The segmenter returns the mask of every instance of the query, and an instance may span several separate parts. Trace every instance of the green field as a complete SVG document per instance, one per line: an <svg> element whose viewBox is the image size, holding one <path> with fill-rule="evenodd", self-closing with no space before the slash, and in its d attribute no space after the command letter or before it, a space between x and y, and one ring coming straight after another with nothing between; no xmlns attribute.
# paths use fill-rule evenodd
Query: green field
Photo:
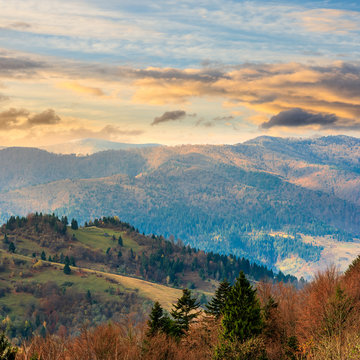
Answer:
<svg viewBox="0 0 360 360"><path fill-rule="evenodd" d="M136 253L140 249L139 245L124 232L122 232L110 229L105 229L94 227L87 227L85 228L80 228L77 230L68 229L70 234L74 234L77 239L83 244L88 247L94 249L100 249L105 252L109 247L113 247L117 242L120 235L123 240L123 247L128 249L132 248ZM113 236L115 236L115 241L113 240Z"/></svg>

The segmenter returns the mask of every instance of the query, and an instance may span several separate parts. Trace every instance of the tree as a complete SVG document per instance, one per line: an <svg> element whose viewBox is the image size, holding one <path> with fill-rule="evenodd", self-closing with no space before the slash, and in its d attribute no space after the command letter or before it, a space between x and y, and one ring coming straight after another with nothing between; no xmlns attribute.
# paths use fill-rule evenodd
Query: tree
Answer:
<svg viewBox="0 0 360 360"><path fill-rule="evenodd" d="M46 260L46 256L45 251L42 251L41 256L41 260Z"/></svg>
<svg viewBox="0 0 360 360"><path fill-rule="evenodd" d="M8 252L14 253L16 249L16 248L15 244L12 242L10 242L8 250L10 251Z"/></svg>
<svg viewBox="0 0 360 360"><path fill-rule="evenodd" d="M121 236L119 236L118 240L118 244L119 246L123 246L123 240Z"/></svg>
<svg viewBox="0 0 360 360"><path fill-rule="evenodd" d="M192 321L197 318L200 313L201 312L196 310L199 308L200 304L198 303L196 298L191 296L191 291L188 289L183 289L183 295L178 300L171 312L172 317L173 317L178 328L181 334L189 330L189 326Z"/></svg>
<svg viewBox="0 0 360 360"><path fill-rule="evenodd" d="M227 298L223 311L223 318L222 322L223 332L223 337L231 341L238 341L243 342L248 339L259 334L263 328L263 324L261 316L261 309L259 301L256 295L256 290L254 290L242 271L241 271L234 285L229 292Z"/></svg>
<svg viewBox="0 0 360 360"><path fill-rule="evenodd" d="M164 330L164 313L162 308L159 302L155 302L150 313L148 323L147 322L148 328L147 335L150 337L154 336L154 335L160 331Z"/></svg>
<svg viewBox="0 0 360 360"><path fill-rule="evenodd" d="M77 230L78 228L78 223L76 219L75 221L74 217L71 222L71 229L73 230Z"/></svg>
<svg viewBox="0 0 360 360"><path fill-rule="evenodd" d="M65 263L63 270L64 274L69 275L71 274L71 269L68 263L66 265Z"/></svg>
<svg viewBox="0 0 360 360"><path fill-rule="evenodd" d="M216 291L214 296L210 302L206 305L207 311L206 309L206 313L214 316L218 319L221 315L223 311L226 301L228 295L231 289L231 286L229 282L225 279L219 284L219 285L218 289Z"/></svg>
<svg viewBox="0 0 360 360"><path fill-rule="evenodd" d="M326 334L330 337L335 336L341 338L343 333L345 329L351 314L354 308L354 304L352 299L338 286L337 287L334 295L330 298L326 308L324 319L324 329Z"/></svg>
<svg viewBox="0 0 360 360"><path fill-rule="evenodd" d="M71 274L70 261L67 255L65 258L65 265L63 269L64 274L69 275Z"/></svg>
<svg viewBox="0 0 360 360"><path fill-rule="evenodd" d="M3 360L15 360L17 351L17 348L12 346L8 339L6 337L4 333L3 333L1 334L0 335L0 359Z"/></svg>

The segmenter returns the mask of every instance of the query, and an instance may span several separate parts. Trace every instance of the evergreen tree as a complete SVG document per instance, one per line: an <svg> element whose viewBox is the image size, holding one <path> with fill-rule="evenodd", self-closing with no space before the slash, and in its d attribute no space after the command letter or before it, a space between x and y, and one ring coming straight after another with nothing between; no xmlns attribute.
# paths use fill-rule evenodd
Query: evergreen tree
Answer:
<svg viewBox="0 0 360 360"><path fill-rule="evenodd" d="M16 248L15 244L12 242L10 242L8 250L10 251L8 252L14 253L16 249Z"/></svg>
<svg viewBox="0 0 360 360"><path fill-rule="evenodd" d="M70 261L67 255L65 258L65 265L63 269L64 274L69 275L71 274Z"/></svg>
<svg viewBox="0 0 360 360"><path fill-rule="evenodd" d="M73 230L77 230L78 228L78 223L76 219L75 221L74 217L71 222L71 229Z"/></svg>
<svg viewBox="0 0 360 360"><path fill-rule="evenodd" d="M256 295L256 290L254 290L242 271L241 272L234 285L229 292L227 298L223 311L223 321L222 319L223 334L224 338L234 341L238 341L242 342L256 335L260 334L263 326L261 315L261 307Z"/></svg>
<svg viewBox="0 0 360 360"><path fill-rule="evenodd" d="M69 265L70 264L65 264L63 270L64 274L69 275L71 274L71 269Z"/></svg>
<svg viewBox="0 0 360 360"><path fill-rule="evenodd" d="M123 240L121 236L119 236L118 240L118 244L119 246L123 246Z"/></svg>
<svg viewBox="0 0 360 360"><path fill-rule="evenodd" d="M189 326L191 322L192 322L197 318L200 313L197 309L199 308L199 304L196 298L191 296L191 291L188 289L183 289L183 294L181 298L179 298L172 311L171 310L171 314L174 319L177 326L181 334L189 330Z"/></svg>
<svg viewBox="0 0 360 360"><path fill-rule="evenodd" d="M231 286L229 282L225 279L219 284L219 285L218 289L216 291L214 296L210 302L206 305L207 311L206 309L206 313L214 316L218 319L221 315L225 305L227 297L231 289Z"/></svg>
<svg viewBox="0 0 360 360"><path fill-rule="evenodd" d="M41 260L46 260L46 255L44 251L42 251L41 256Z"/></svg>
<svg viewBox="0 0 360 360"><path fill-rule="evenodd" d="M154 335L160 331L164 330L164 313L162 308L159 302L155 302L150 313L148 323L147 322L148 328L147 335L150 337L154 336Z"/></svg>
<svg viewBox="0 0 360 360"><path fill-rule="evenodd" d="M1 334L0 335L0 359L3 360L15 360L17 351L17 348L12 346L8 339L6 337L4 333L3 333Z"/></svg>

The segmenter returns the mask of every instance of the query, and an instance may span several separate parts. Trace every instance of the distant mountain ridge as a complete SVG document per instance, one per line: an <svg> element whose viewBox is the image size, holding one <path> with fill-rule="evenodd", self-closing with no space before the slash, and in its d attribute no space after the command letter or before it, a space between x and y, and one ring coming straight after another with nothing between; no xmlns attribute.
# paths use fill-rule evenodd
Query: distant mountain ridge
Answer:
<svg viewBox="0 0 360 360"><path fill-rule="evenodd" d="M161 145L152 143L146 144L141 144L123 143L105 140L101 139L89 138L82 139L78 139L70 141L65 143L57 144L46 146L40 148L53 153L62 154L91 155L97 152L109 150L121 150L148 147L160 146Z"/></svg>
<svg viewBox="0 0 360 360"><path fill-rule="evenodd" d="M347 241L360 235L360 139L343 136L332 136L312 139L288 139L269 137L260 137L237 145L196 145L140 147L122 150L108 150L85 156L52 154L43 150L27 148L7 148L0 151L0 190L0 220L5 220L11 215L23 215L36 211L55 212L60 215L66 214L81 221L101 216L116 215L147 233L172 234L195 247L222 252L230 252L273 266L290 254L300 254L307 261L317 261L321 251L320 247L304 244L296 234L301 233L314 236L333 235ZM268 234L284 232L294 237L295 241Z"/></svg>

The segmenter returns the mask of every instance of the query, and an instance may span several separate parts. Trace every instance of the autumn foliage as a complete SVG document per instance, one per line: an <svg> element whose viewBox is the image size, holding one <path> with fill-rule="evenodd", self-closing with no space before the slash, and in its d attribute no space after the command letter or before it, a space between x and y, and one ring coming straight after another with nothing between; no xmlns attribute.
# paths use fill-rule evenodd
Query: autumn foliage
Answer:
<svg viewBox="0 0 360 360"><path fill-rule="evenodd" d="M189 323L189 328L184 330L181 336L175 336L158 326L159 331L148 331L154 318L143 324L137 323L127 320L121 323L111 323L92 328L84 327L77 337L68 337L61 334L43 337L35 336L30 343L24 343L17 353L17 360L33 360L37 359L48 360L58 359L87 360L93 359L104 360L132 359L157 360L166 360L238 359L279 360L332 359L337 360L360 359L360 258L357 258L345 273L340 275L334 267L316 275L313 280L301 289L297 289L288 284L263 282L257 284L254 301L261 307L261 329L244 338L234 336L226 338L224 318L230 318L225 312L219 317L203 312ZM163 316L157 303L153 315ZM229 311L225 305L223 312Z"/></svg>

